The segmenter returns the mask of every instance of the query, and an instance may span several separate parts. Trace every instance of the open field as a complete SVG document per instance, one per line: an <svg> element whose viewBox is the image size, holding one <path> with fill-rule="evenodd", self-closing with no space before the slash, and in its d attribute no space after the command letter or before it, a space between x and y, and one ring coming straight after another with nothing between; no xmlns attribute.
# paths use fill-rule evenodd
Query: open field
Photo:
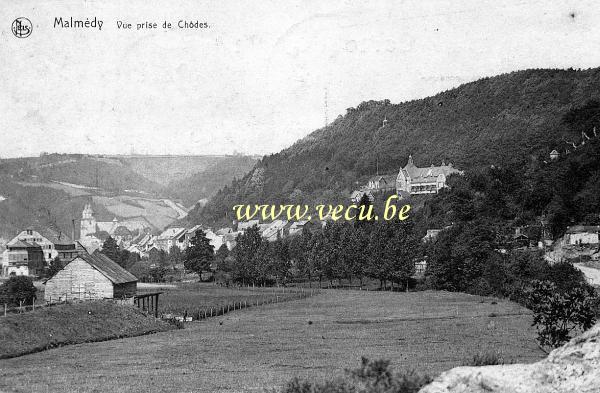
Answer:
<svg viewBox="0 0 600 393"><path fill-rule="evenodd" d="M306 290L299 288L246 288L222 287L212 283L179 283L162 285L140 284L138 294L157 292L162 292L159 298L159 313L164 314L184 315L187 311L188 316L192 316L195 320L204 315L204 311L210 316L211 309L216 314L222 312L223 308L227 309L252 307L269 303L274 303L286 301L309 295L311 292L310 288Z"/></svg>
<svg viewBox="0 0 600 393"><path fill-rule="evenodd" d="M474 354L497 351L508 361L533 362L545 356L535 344L530 312L515 304L503 300L493 305L494 299L455 293L436 292L392 293L387 292L325 291L319 295L306 299L244 310L186 325L185 329L113 341L68 346L17 358L0 361L0 391L35 392L59 391L78 392L108 391L113 392L237 392L244 391L263 392L263 388L280 385L294 376L332 377L339 374L345 368L358 366L361 356L391 359L396 370L411 368L434 375L471 359Z"/></svg>

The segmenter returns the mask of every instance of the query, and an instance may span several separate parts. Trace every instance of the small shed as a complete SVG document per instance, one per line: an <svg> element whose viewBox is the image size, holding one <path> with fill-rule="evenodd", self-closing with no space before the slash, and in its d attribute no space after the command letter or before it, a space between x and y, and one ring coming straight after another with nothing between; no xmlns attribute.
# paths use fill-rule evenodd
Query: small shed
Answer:
<svg viewBox="0 0 600 393"><path fill-rule="evenodd" d="M111 298L120 299L133 297L137 290L137 278L132 274L103 254L97 251L92 254L84 253L76 257L70 262L53 277L47 281L44 296L46 302L53 302L71 300L91 300Z"/></svg>

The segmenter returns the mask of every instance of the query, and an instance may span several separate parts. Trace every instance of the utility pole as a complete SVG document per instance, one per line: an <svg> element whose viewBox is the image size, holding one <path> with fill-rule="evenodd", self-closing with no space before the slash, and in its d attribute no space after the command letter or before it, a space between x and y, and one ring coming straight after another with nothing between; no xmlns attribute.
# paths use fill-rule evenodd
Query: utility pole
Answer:
<svg viewBox="0 0 600 393"><path fill-rule="evenodd" d="M325 128L327 128L328 122L328 90L326 86L325 90L324 101L324 112L325 124Z"/></svg>

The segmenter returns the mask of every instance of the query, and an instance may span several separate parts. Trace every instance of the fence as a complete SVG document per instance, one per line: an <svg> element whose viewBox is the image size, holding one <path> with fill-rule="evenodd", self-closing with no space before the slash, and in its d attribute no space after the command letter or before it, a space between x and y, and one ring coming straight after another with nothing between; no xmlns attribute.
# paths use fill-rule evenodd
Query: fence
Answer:
<svg viewBox="0 0 600 393"><path fill-rule="evenodd" d="M9 307L8 303L3 303L1 312L3 312L2 316L7 316L9 313L14 314L19 314L24 313L28 311L33 311L38 308L47 306L44 304L36 304L35 299L30 303L25 303L24 301L20 301L19 306L15 306Z"/></svg>
<svg viewBox="0 0 600 393"><path fill-rule="evenodd" d="M196 320L200 320L224 315L233 311L245 309L245 308L256 307L274 304L311 297L320 293L318 289L314 288L301 288L267 287L238 286L229 288L242 290L243 291L258 292L271 297L249 300L242 300L230 302L224 305L198 308L192 311L186 311L181 315L170 313L161 314L161 318L169 320L176 320L182 322L190 322Z"/></svg>

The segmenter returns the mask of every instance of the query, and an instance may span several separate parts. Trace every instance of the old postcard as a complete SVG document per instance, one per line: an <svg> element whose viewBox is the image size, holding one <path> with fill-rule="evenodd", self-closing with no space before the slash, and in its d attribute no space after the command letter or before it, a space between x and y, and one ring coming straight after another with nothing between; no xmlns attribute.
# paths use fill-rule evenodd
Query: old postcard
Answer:
<svg viewBox="0 0 600 393"><path fill-rule="evenodd" d="M0 392L196 392L351 393L600 392L600 71L600 6L594 1L388 0L142 1L6 0L0 9Z"/></svg>

